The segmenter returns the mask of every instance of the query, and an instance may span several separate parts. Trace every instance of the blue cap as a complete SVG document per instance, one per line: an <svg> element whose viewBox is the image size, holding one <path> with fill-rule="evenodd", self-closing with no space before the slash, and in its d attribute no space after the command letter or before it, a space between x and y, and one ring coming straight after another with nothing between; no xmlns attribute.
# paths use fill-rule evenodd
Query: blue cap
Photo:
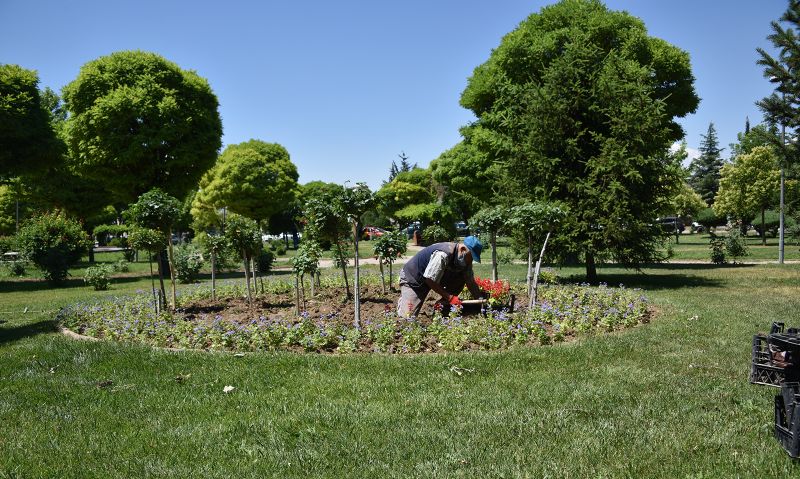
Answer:
<svg viewBox="0 0 800 479"><path fill-rule="evenodd" d="M463 243L470 251L472 255L473 259L479 263L481 262L480 257L483 248L482 244L478 238L474 236L467 236L463 241Z"/></svg>

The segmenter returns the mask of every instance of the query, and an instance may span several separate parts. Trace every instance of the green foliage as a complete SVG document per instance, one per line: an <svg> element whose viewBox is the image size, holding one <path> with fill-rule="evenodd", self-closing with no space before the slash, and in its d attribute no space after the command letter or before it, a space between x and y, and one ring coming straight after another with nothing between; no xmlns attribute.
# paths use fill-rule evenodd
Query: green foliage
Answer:
<svg viewBox="0 0 800 479"><path fill-rule="evenodd" d="M168 233L181 212L181 204L179 200L158 188L155 188L139 196L137 201L127 209L124 214L129 220L137 226L156 230L164 233Z"/></svg>
<svg viewBox="0 0 800 479"><path fill-rule="evenodd" d="M181 283L187 284L196 282L203 264L203 257L198 247L193 244L181 244L174 247L174 262L176 279Z"/></svg>
<svg viewBox="0 0 800 479"><path fill-rule="evenodd" d="M453 237L446 229L439 225L431 225L426 227L422 231L422 235L423 241L427 244L433 244L435 243L451 241Z"/></svg>
<svg viewBox="0 0 800 479"><path fill-rule="evenodd" d="M396 212L395 217L402 223L408 223L419 220L423 227L437 223L448 225L453 222L454 217L453 212L445 206L434 203L426 203L424 204L416 204L410 205Z"/></svg>
<svg viewBox="0 0 800 479"><path fill-rule="evenodd" d="M700 156L692 160L689 168L691 173L689 182L692 187L709 206L714 204L717 193L720 188L721 169L723 165L723 161L716 132L713 122L710 123L706 134L700 136L704 137L699 149Z"/></svg>
<svg viewBox="0 0 800 479"><path fill-rule="evenodd" d="M132 249L146 251L150 253L158 253L163 250L166 244L166 236L164 233L154 229L139 227L134 227L129 231L128 238L128 244Z"/></svg>
<svg viewBox="0 0 800 479"><path fill-rule="evenodd" d="M695 221L702 225L708 229L719 226L724 226L727 222L726 216L717 214L714 208L709 207L700 210L697 214Z"/></svg>
<svg viewBox="0 0 800 479"><path fill-rule="evenodd" d="M127 203L154 187L160 187L173 196L182 197L195 186L202 173L212 166L221 145L222 125L218 110L218 101L207 81L192 71L183 70L173 63L156 54L140 51L122 51L90 61L81 67L78 77L63 88L65 104L70 113L66 127L72 167L81 175L101 181L120 202Z"/></svg>
<svg viewBox="0 0 800 479"><path fill-rule="evenodd" d="M91 266L86 269L84 275L84 282L92 287L97 291L107 290L111 282L110 275L113 271L112 268L107 265L97 265L95 266Z"/></svg>
<svg viewBox="0 0 800 479"><path fill-rule="evenodd" d="M16 238L13 236L0 236L0 255L10 251L15 251L16 245Z"/></svg>
<svg viewBox="0 0 800 479"><path fill-rule="evenodd" d="M130 228L128 225L109 224L97 225L93 230L93 233L95 236L107 234L110 235L118 236L128 232Z"/></svg>
<svg viewBox="0 0 800 479"><path fill-rule="evenodd" d="M695 217L699 212L707 207L706 203L702 198L688 183L684 182L678 190L673 198L669 211L661 212L668 216L672 214L676 214L681 217Z"/></svg>
<svg viewBox="0 0 800 479"><path fill-rule="evenodd" d="M406 233L402 231L390 231L376 239L373 243L374 252L376 257L385 264L390 264L403 255L407 250L408 243Z"/></svg>
<svg viewBox="0 0 800 479"><path fill-rule="evenodd" d="M261 275L265 275L270 272L273 266L275 259L275 255L271 250L262 248L257 257L255 258L256 262L256 269L257 273Z"/></svg>
<svg viewBox="0 0 800 479"><path fill-rule="evenodd" d="M720 215L728 215L734 218L741 220L760 215L761 211L766 210L774 202L780 186L780 173L777 158L772 148L767 146L759 146L752 149L750 153L743 154L736 157L733 163L727 164L722 168L719 191L716 197L714 205L715 212Z"/></svg>
<svg viewBox="0 0 800 479"><path fill-rule="evenodd" d="M463 141L443 153L430 163L430 168L433 179L445 189L444 202L452 204L461 218L468 218L480 209L482 205L493 201L495 190L499 189L502 172L500 165L494 162L485 154L472 144Z"/></svg>
<svg viewBox="0 0 800 479"><path fill-rule="evenodd" d="M469 220L469 224L480 229L482 233L500 233L506 225L509 220L509 209L503 206L498 206L485 207L479 211Z"/></svg>
<svg viewBox="0 0 800 479"><path fill-rule="evenodd" d="M27 70L17 65L0 64L0 146L0 183L23 174L36 173L59 162L63 149L63 144L58 138L50 122L49 112L44 107L38 86L39 78L35 71Z"/></svg>
<svg viewBox="0 0 800 479"><path fill-rule="evenodd" d="M92 244L79 223L60 212L52 212L33 217L22 226L17 236L17 245L22 256L32 262L43 272L45 279L54 284L59 284L66 278L69 267L77 263Z"/></svg>
<svg viewBox="0 0 800 479"><path fill-rule="evenodd" d="M129 261L125 260L118 260L111 265L112 270L115 272L122 273L126 273L130 271Z"/></svg>
<svg viewBox="0 0 800 479"><path fill-rule="evenodd" d="M527 18L494 49L488 61L476 68L461 97L461 104L475 113L477 121L463 130L466 139L504 167L504 194L515 202L537 199L563 202L571 212L552 245L561 256L580 253L599 258L611 256L625 266L636 266L661 257L662 234L650 226L651 220L667 207L681 179L680 167L668 153L669 146L684 135L675 119L695 110L698 104L688 54L658 38L649 37L642 22L627 13L610 11L599 1L573 0L556 3Z"/></svg>
<svg viewBox="0 0 800 479"><path fill-rule="evenodd" d="M375 202L375 196L365 183L358 183L353 187L349 187L345 188L341 195L339 202L339 207L341 211L352 223L356 224L360 222L362 216L374 206Z"/></svg>
<svg viewBox="0 0 800 479"><path fill-rule="evenodd" d="M294 273L299 276L309 275L312 276L316 275L319 270L319 261L322 255L322 251L318 243L312 240L303 240L300 244L296 254L292 259L291 262Z"/></svg>
<svg viewBox="0 0 800 479"><path fill-rule="evenodd" d="M392 218L398 218L398 212L412 205L423 203L431 202L435 199L428 188L396 179L391 182L386 184L376 193L376 196L380 210L384 214Z"/></svg>
<svg viewBox="0 0 800 479"><path fill-rule="evenodd" d="M193 216L197 218L203 208L219 208L226 207L231 211L258 221L265 220L281 211L295 200L298 187L297 181L298 175L296 167L291 161L288 153L282 145L257 140L251 140L246 142L228 146L218 159L215 165L200 179L199 190L193 201L192 208Z"/></svg>
<svg viewBox="0 0 800 479"><path fill-rule="evenodd" d="M740 231L740 227L736 226L729 229L728 234L725 240L725 248L727 257L733 258L734 264L738 258L750 255L749 254L749 250L745 238Z"/></svg>
<svg viewBox="0 0 800 479"><path fill-rule="evenodd" d="M257 223L253 220L237 214L229 214L224 235L232 248L241 259L247 260L262 249L261 235Z"/></svg>
<svg viewBox="0 0 800 479"><path fill-rule="evenodd" d="M726 242L725 238L719 236L712 232L709 232L710 240L709 246L711 251L711 262L714 264L723 264L727 263L727 260L725 252L725 246Z"/></svg>
<svg viewBox="0 0 800 479"><path fill-rule="evenodd" d="M511 229L528 234L543 231L551 231L568 217L568 211L564 205L542 202L530 202L515 206L510 209L509 216L507 223Z"/></svg>
<svg viewBox="0 0 800 479"><path fill-rule="evenodd" d="M26 272L25 263L24 261L14 260L16 261L10 261L5 264L6 267L10 276L14 276L19 277L24 276Z"/></svg>

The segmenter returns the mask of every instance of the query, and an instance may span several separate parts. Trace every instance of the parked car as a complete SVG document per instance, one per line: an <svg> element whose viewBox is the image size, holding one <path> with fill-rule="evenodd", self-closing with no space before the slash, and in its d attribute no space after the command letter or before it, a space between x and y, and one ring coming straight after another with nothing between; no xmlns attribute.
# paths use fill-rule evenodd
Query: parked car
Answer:
<svg viewBox="0 0 800 479"><path fill-rule="evenodd" d="M465 221L458 221L454 223L454 224L456 231L459 236L465 236L469 234L469 228Z"/></svg>
<svg viewBox="0 0 800 479"><path fill-rule="evenodd" d="M362 237L366 237L367 240L369 240L380 237L386 233L386 230L378 227L371 226L367 226L363 228Z"/></svg>
<svg viewBox="0 0 800 479"><path fill-rule="evenodd" d="M677 217L665 217L663 218L658 218L656 223L660 224L663 231L669 233L673 233L677 230L680 234L683 232L685 226L681 218Z"/></svg>
<svg viewBox="0 0 800 479"><path fill-rule="evenodd" d="M421 224L419 221L415 221L411 223L406 227L406 232L409 239L413 238L414 232L416 231L420 231L421 229Z"/></svg>

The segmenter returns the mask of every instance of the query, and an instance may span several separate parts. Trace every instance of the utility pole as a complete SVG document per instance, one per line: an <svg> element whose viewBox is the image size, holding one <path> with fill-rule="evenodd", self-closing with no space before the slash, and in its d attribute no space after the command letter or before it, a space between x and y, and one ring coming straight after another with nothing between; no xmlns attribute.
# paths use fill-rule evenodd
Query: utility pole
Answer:
<svg viewBox="0 0 800 479"><path fill-rule="evenodd" d="M784 217L785 177L786 152L785 133L785 120L782 116L781 121L781 139L782 155L780 169L780 201L779 224L779 239L778 264L784 264L784 248L785 240L784 232L785 226ZM782 103L785 108L786 97L785 91L782 91Z"/></svg>

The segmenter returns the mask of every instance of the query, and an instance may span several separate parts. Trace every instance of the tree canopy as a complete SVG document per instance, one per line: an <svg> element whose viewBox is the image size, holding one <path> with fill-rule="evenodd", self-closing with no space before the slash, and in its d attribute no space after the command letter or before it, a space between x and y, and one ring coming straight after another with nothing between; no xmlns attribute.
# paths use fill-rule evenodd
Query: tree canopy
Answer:
<svg viewBox="0 0 800 479"><path fill-rule="evenodd" d="M462 219L468 218L493 200L502 173L499 166L490 160L488 156L471 144L463 141L444 152L436 159L431 162L430 168L433 179L444 188L444 200L454 208Z"/></svg>
<svg viewBox="0 0 800 479"><path fill-rule="evenodd" d="M707 205L712 205L719 188L720 175L723 162L721 155L722 149L720 148L716 130L713 123L710 123L706 134L702 136L703 140L699 148L700 156L692 160L690 167L690 174L689 183L700 195Z"/></svg>
<svg viewBox="0 0 800 479"><path fill-rule="evenodd" d="M199 209L205 205L215 208L227 207L231 211L258 221L264 221L282 210L296 199L298 173L285 148L278 144L254 139L243 143L228 146L211 169L200 179L199 190L194 200L193 209Z"/></svg>
<svg viewBox="0 0 800 479"><path fill-rule="evenodd" d="M23 174L34 173L60 161L63 145L58 139L50 121L50 114L38 88L39 80L35 71L28 70L16 65L0 64L0 183Z"/></svg>
<svg viewBox="0 0 800 479"><path fill-rule="evenodd" d="M667 153L669 146L684 135L675 119L694 111L699 103L687 53L660 39L648 36L642 21L626 13L610 11L597 0L564 0L528 17L515 30L506 35L487 61L476 68L461 96L461 104L474 112L478 120L464 130L465 136L483 152L504 165L503 185L513 200L537 199L563 202L571 212L554 245L563 253L584 253L590 279L597 273L590 266L596 258L612 257L623 264L636 267L643 262L657 259L663 239L650 225L658 212L664 208L681 182L680 166Z"/></svg>
<svg viewBox="0 0 800 479"><path fill-rule="evenodd" d="M221 144L222 125L218 110L218 101L207 81L193 71L184 70L157 54L139 51L122 51L90 61L81 68L78 77L62 89L65 103L70 115L66 126L72 165L80 175L101 180L120 202L129 203L153 187L159 187L173 196L184 197L189 190L195 187L200 176L213 165Z"/></svg>

